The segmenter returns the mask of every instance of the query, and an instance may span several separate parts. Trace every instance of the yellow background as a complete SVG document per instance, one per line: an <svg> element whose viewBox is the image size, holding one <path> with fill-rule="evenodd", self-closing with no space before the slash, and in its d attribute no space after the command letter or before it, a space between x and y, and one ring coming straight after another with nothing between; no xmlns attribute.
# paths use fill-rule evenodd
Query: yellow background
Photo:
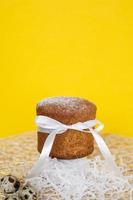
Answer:
<svg viewBox="0 0 133 200"><path fill-rule="evenodd" d="M93 101L97 104L98 110L97 118L105 123L105 132L108 131L124 135L133 136L133 61L132 57L133 39L133 5L132 0L92 0L69 0L65 1L61 0L2 0L0 3L0 32L1 36L0 69L0 136L5 136L35 129L34 119L35 115L35 104L41 99L48 96L58 96L62 95L79 96L87 98Z"/></svg>

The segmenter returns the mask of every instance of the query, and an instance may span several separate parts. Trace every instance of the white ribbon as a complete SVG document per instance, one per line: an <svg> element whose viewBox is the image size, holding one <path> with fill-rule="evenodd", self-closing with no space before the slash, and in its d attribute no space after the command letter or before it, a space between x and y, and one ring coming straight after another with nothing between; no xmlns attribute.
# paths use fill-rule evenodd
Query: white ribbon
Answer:
<svg viewBox="0 0 133 200"><path fill-rule="evenodd" d="M36 117L36 123L40 132L49 134L46 140L45 141L42 151L38 160L32 168L30 172L29 173L27 178L31 178L36 176L40 174L44 166L44 164L49 158L50 153L53 145L56 134L61 134L65 132L66 130L71 129L84 132L91 133L93 136L104 158L107 162L108 166L109 166L110 170L112 170L116 176L122 176L113 158L109 149L103 139L98 133L102 130L104 126L100 121L96 120L91 120L84 122L79 122L75 124L71 125L66 125L56 120L49 117L39 115L39 116Z"/></svg>

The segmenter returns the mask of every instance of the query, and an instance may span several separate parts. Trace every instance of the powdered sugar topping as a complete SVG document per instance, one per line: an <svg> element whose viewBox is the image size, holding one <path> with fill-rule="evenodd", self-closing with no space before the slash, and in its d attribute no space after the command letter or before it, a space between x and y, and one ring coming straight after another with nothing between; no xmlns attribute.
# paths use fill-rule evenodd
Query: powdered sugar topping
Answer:
<svg viewBox="0 0 133 200"><path fill-rule="evenodd" d="M81 98L75 97L51 97L44 99L40 101L37 105L37 108L41 106L48 105L52 104L58 106L56 107L60 107L68 110L80 110L78 109L82 110L87 109L89 104L91 105L89 106L93 105L92 103L88 101Z"/></svg>

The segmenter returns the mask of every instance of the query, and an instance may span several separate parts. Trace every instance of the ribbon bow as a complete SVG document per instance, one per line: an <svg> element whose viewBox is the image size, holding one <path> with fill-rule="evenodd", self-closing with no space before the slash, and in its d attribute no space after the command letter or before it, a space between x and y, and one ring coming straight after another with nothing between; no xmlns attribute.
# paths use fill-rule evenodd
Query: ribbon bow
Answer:
<svg viewBox="0 0 133 200"><path fill-rule="evenodd" d="M103 139L99 134L99 133L103 128L104 126L100 121L96 120L91 120L84 122L79 122L75 124L71 125L66 125L56 120L46 116L42 116L40 115L36 117L36 123L40 132L49 134L46 140L45 141L42 151L38 160L32 168L28 175L28 179L29 178L36 176L40 174L43 168L44 163L49 157L54 141L56 134L61 134L65 132L66 130L71 129L84 132L91 133L93 136L105 160L106 160L109 167L115 174L117 176L121 176L121 174L117 166L116 165L112 155L109 149Z"/></svg>

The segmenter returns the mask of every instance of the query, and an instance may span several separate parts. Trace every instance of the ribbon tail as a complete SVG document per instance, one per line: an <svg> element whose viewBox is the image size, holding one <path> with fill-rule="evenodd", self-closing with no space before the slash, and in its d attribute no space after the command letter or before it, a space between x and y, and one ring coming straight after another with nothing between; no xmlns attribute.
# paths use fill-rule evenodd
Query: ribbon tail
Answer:
<svg viewBox="0 0 133 200"><path fill-rule="evenodd" d="M89 128L89 129L93 136L103 156L105 160L106 160L109 167L114 172L116 176L122 177L122 175L119 169L115 163L115 162L112 155L111 154L110 150L109 149L103 139L96 131L91 128Z"/></svg>
<svg viewBox="0 0 133 200"><path fill-rule="evenodd" d="M43 166L44 168L45 162L48 158L49 160L49 155L51 151L57 131L53 131L52 133L48 135L46 140L43 146L43 148L39 158L34 165L27 176L27 179L38 176L41 173Z"/></svg>

